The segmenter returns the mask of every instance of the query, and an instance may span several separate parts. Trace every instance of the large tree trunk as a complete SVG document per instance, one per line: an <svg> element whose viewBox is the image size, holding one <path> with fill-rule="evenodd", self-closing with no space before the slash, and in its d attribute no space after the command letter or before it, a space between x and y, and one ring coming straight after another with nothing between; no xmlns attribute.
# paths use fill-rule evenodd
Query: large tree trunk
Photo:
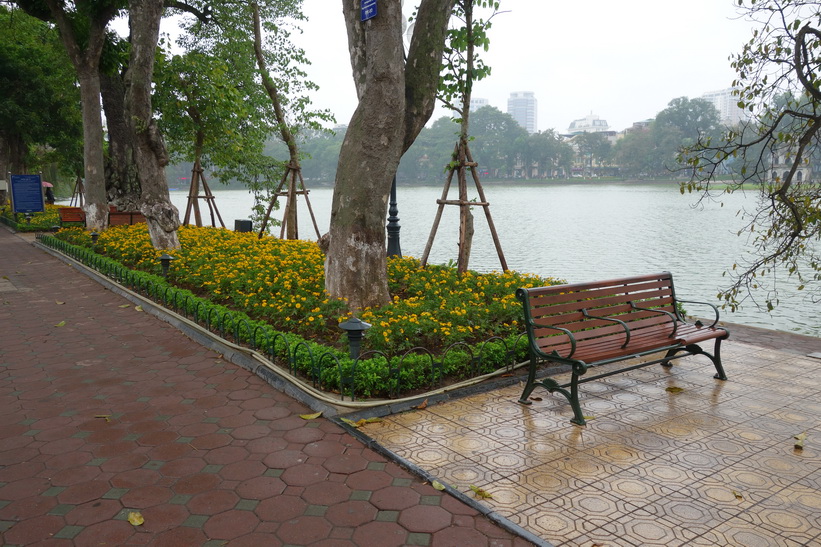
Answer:
<svg viewBox="0 0 821 547"><path fill-rule="evenodd" d="M168 157L160 132L152 115L151 92L155 51L158 41L160 20L163 12L163 0L131 0L129 4L131 41L131 51L128 71L125 78L126 90L126 113L132 130L135 156L142 192L141 211L146 217L153 247L160 249L175 249L180 247L176 231L180 225L178 210L171 203L164 170Z"/></svg>
<svg viewBox="0 0 821 547"><path fill-rule="evenodd" d="M139 209L141 190L134 159L134 155L130 129L125 114L125 87L122 75L118 73L100 75L103 108L106 117L108 140L108 153L106 159L106 188L109 203L116 204L120 210L133 211Z"/></svg>
<svg viewBox="0 0 821 547"><path fill-rule="evenodd" d="M75 14L77 26L83 29L80 37L75 32L75 23L66 11L66 4L55 0L43 0L59 30L61 39L76 70L80 87L83 126L86 224L89 229L102 230L108 226L108 210L105 185L102 118L101 114L100 95L99 63L107 25L118 9L114 3L94 6L99 9L88 10L81 15ZM45 14L38 11L35 16L43 18Z"/></svg>
<svg viewBox="0 0 821 547"><path fill-rule="evenodd" d="M329 243L325 267L327 292L333 297L346 298L351 312L370 306L384 305L390 302L386 270L385 221L391 184L402 154L413 142L433 111L446 29L454 0L423 0L417 13L417 22L406 64L403 57L401 5L399 0L386 0L380 3L378 16L364 23L360 21L360 1L342 0L348 33L349 49L359 104L350 122L340 153L330 222Z"/></svg>
<svg viewBox="0 0 821 547"><path fill-rule="evenodd" d="M102 125L98 63L94 62L89 62L77 68L80 85L83 125L85 181L84 179L86 224L89 229L101 231L108 227L108 210L104 172L103 129Z"/></svg>

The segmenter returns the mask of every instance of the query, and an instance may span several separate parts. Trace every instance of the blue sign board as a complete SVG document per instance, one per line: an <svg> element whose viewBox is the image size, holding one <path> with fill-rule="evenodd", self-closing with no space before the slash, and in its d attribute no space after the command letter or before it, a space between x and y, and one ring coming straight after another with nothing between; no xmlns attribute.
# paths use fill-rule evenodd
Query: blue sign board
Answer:
<svg viewBox="0 0 821 547"><path fill-rule="evenodd" d="M41 179L39 175L11 175L10 179L12 205L14 213L23 213L42 212L45 210Z"/></svg>
<svg viewBox="0 0 821 547"><path fill-rule="evenodd" d="M377 4L376 0L361 0L361 21L363 22L375 17L377 14Z"/></svg>

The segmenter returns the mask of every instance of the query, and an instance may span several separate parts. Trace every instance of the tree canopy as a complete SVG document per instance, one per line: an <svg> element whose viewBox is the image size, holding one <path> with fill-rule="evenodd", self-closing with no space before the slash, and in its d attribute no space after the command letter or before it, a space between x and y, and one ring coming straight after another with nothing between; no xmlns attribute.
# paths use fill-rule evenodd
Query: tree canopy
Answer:
<svg viewBox="0 0 821 547"><path fill-rule="evenodd" d="M57 155L64 170L74 174L80 165L82 129L79 105L79 91L76 85L76 76L57 34L51 25L17 10L0 5L0 80L0 137L0 177L4 177L6 172L23 173L43 167L43 163Z"/></svg>

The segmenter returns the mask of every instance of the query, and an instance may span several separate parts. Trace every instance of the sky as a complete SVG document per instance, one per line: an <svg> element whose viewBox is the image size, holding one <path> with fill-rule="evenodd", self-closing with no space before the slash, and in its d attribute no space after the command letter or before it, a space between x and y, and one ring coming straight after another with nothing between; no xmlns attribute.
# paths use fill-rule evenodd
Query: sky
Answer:
<svg viewBox="0 0 821 547"><path fill-rule="evenodd" d="M502 13L493 18L490 51L481 55L492 68L491 76L475 85L473 97L487 99L491 105L505 112L511 91L534 91L538 104L538 131L552 128L564 133L572 121L592 113L607 121L611 130L621 131L635 122L652 118L676 97L698 98L704 93L731 87L735 74L728 60L750 39L753 25L739 16L732 0L501 0ZM357 107L340 0L304 0L303 10L308 19L295 42L304 49L312 63L306 72L321 88L311 96L315 108L332 110L338 123L346 124ZM438 107L430 122L448 113Z"/></svg>

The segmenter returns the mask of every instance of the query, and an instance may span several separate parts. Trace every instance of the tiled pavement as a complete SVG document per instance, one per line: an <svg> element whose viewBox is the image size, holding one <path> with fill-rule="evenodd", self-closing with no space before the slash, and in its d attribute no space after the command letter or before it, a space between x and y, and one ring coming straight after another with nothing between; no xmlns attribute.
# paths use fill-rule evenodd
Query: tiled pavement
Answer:
<svg viewBox="0 0 821 547"><path fill-rule="evenodd" d="M658 365L613 376L581 386L582 409L590 418L585 428L569 423L572 412L564 399L537 388L531 407L517 404L522 386L513 386L390 417L383 422L368 425L365 432L388 449L460 491L476 485L493 496L482 503L554 545L609 546L686 545L764 547L821 546L821 358L807 355L821 351L821 339L771 333L743 328L721 348L728 381L713 380L714 368L706 357L681 358L669 371ZM807 434L802 450L796 450L794 435Z"/></svg>
<svg viewBox="0 0 821 547"><path fill-rule="evenodd" d="M276 390L262 380L190 340L177 331L0 226L0 534L3 545L253 545L387 546L392 545L528 545L526 541L493 523L475 509L438 490L372 450L327 419L303 420L309 408ZM131 512L141 513L144 523L136 527L127 520Z"/></svg>

